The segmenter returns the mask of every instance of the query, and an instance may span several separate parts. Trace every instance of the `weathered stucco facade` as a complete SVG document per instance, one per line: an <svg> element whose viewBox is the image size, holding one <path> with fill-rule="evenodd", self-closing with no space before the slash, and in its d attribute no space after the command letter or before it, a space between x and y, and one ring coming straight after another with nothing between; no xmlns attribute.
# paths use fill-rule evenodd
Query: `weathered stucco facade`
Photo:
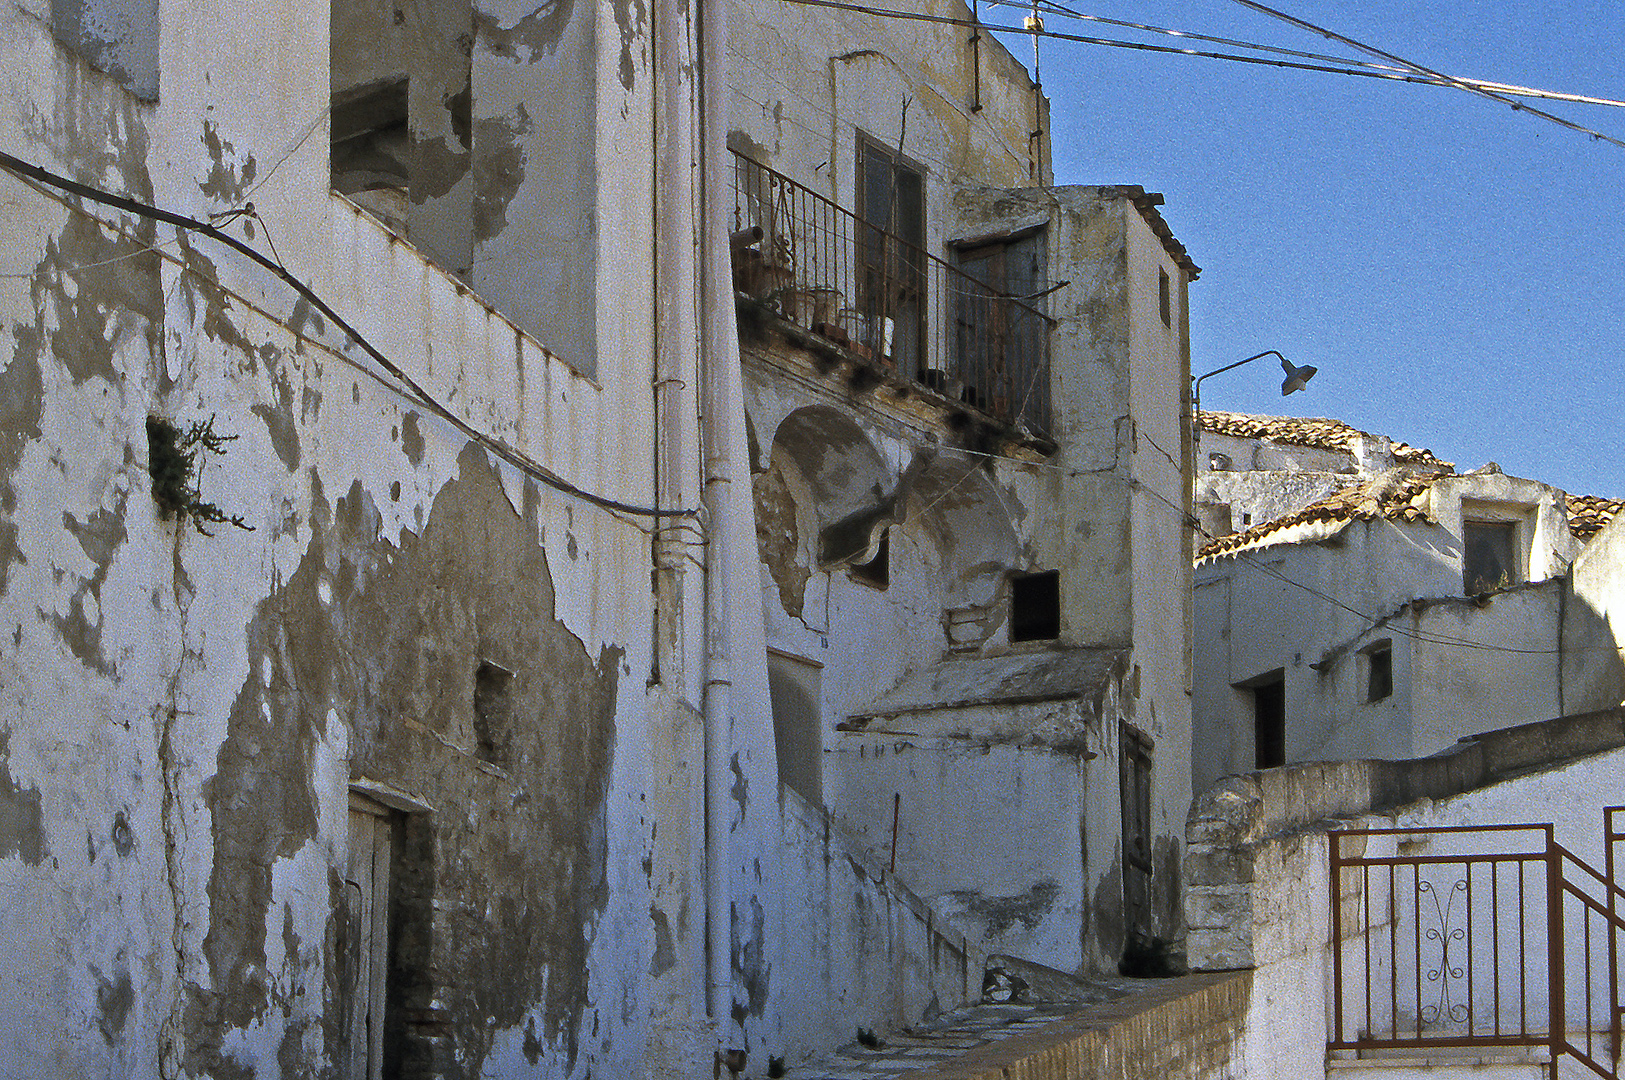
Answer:
<svg viewBox="0 0 1625 1080"><path fill-rule="evenodd" d="M993 948L1073 971L1112 970L1133 943L1178 949L1180 832L1190 794L1187 284L1197 272L1139 188L1042 188L1050 181L1046 102L1002 47L856 16L739 3L706 34L687 4L261 5L245 11L193 0L72 4L25 0L0 15L0 153L44 172L0 173L0 1057L18 1074L43 1077L703 1076L721 1062L749 1073L976 999ZM726 180L747 159L852 205L859 134L922 168L923 246L941 260L1012 239L1043 255L1042 337L1019 384L990 349L980 393L813 334L783 297L732 288ZM949 311L932 300L917 324L945 337Z"/></svg>
<svg viewBox="0 0 1625 1080"><path fill-rule="evenodd" d="M1196 789L1226 775L1284 762L1424 756L1480 731L1611 705L1601 684L1618 685L1617 643L1595 610L1610 575L1596 558L1588 586L1576 580L1569 566L1582 551L1561 491L1537 482L1484 471L1465 474L1392 470L1299 510L1209 544L1196 568ZM1494 583L1476 578L1478 559L1467 539L1475 528L1497 529L1508 545ZM1589 678L1600 684L1590 695L1569 691ZM1273 727L1275 761L1265 759Z"/></svg>

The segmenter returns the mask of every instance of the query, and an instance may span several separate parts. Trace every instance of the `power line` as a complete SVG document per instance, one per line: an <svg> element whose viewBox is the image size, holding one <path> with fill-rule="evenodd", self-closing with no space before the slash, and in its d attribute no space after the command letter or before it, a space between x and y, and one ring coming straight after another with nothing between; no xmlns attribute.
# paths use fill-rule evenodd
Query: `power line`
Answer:
<svg viewBox="0 0 1625 1080"><path fill-rule="evenodd" d="M1404 65L1412 74L1380 68L1354 68L1158 45L1022 27L987 24L978 20L873 7L841 0L783 0L783 2L848 11L880 17L954 25L978 31L1047 38L1085 44L1167 54L1192 56L1286 69L1338 74L1423 85L1454 87L1482 95L1581 134L1625 148L1625 141L1516 101L1509 95L1520 91L1514 88L1492 89L1499 84L1482 83L1450 76L1416 65ZM1595 103L1625 106L1607 99L1588 99ZM1396 60L1391 55L1363 46L1356 46ZM1236 1L1268 10L1247 0ZM1339 36L1316 28L1331 37ZM1557 96L1544 91L1540 96Z"/></svg>
<svg viewBox="0 0 1625 1080"><path fill-rule="evenodd" d="M0 151L0 167L28 180L139 216L170 224L176 228L198 232L230 248L275 275L325 316L394 378L405 384L423 405L521 471L562 492L608 510L641 517L695 517L698 511L638 506L583 490L499 438L480 431L440 402L372 344L317 293L281 265L211 224L84 185ZM98 221L83 209L66 204Z"/></svg>
<svg viewBox="0 0 1625 1080"><path fill-rule="evenodd" d="M1583 134L1625 148L1625 141L1595 131L1558 116L1516 101L1505 92L1487 88L1488 84L1481 84L1451 76L1405 59L1394 54L1270 7L1255 0L1234 0L1243 6L1377 57L1394 63L1443 83L1507 105L1516 111L1522 111Z"/></svg>
<svg viewBox="0 0 1625 1080"><path fill-rule="evenodd" d="M1357 60L1346 57L1298 50L1087 14L1053 1L1040 2L1041 10L1066 18L1137 30L1190 40L1203 41L1259 51L1345 65L1351 64L1358 68L1395 73L1413 72L1413 68ZM1625 108L1625 101L1514 85L1478 79L1458 78L1452 81L1425 79L1406 80L1422 85L1452 86L1456 82L1518 96ZM1025 7L1014 0L988 0L990 6Z"/></svg>

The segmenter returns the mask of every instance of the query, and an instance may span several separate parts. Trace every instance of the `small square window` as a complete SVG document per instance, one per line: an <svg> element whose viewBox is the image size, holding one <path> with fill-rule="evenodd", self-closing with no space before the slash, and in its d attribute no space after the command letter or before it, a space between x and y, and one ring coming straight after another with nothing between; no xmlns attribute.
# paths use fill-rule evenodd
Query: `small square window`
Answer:
<svg viewBox="0 0 1625 1080"><path fill-rule="evenodd" d="M486 661L477 667L474 678L473 717L478 756L489 763L500 764L505 761L511 733L511 719L512 707L511 694L513 673Z"/></svg>
<svg viewBox="0 0 1625 1080"><path fill-rule="evenodd" d="M1054 570L1011 577L1010 608L1010 641L1015 642L1057 639L1060 633L1059 571Z"/></svg>
<svg viewBox="0 0 1625 1080"><path fill-rule="evenodd" d="M1391 642L1383 641L1366 649L1367 669L1367 703L1374 703L1390 697L1393 691L1392 658Z"/></svg>

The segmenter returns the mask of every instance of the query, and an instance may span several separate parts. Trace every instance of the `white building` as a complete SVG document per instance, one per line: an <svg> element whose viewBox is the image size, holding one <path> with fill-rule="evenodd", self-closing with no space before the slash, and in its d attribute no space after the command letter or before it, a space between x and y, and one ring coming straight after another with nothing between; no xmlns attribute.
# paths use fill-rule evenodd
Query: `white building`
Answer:
<svg viewBox="0 0 1625 1080"><path fill-rule="evenodd" d="M1619 505L1596 499L1571 499L1555 488L1488 469L1460 475L1440 467L1390 469L1284 515L1212 541L1199 554L1196 575L1195 781L1198 791L1222 775L1297 761L1414 757L1436 752L1473 733L1617 703L1593 695L1578 701L1560 671L1589 619L1586 599L1565 576L1584 542Z"/></svg>
<svg viewBox="0 0 1625 1080"><path fill-rule="evenodd" d="M1180 838L1190 793L1187 287L1197 271L1140 188L1050 189L1046 102L1001 45L944 27L775 4L696 12L683 4L221 6L195 0L22 0L0 21L0 626L0 1051L27 1076L703 1076L721 1063L750 1073L976 998L987 949L1079 971L1113 969L1134 937L1178 943ZM821 252L804 228L821 220L842 240Z"/></svg>

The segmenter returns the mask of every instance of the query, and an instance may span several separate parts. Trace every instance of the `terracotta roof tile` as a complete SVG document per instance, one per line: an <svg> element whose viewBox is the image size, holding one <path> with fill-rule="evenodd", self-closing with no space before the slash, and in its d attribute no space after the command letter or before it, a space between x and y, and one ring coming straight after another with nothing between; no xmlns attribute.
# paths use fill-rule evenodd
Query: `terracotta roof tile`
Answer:
<svg viewBox="0 0 1625 1080"><path fill-rule="evenodd" d="M1336 419L1320 417L1282 417L1203 410L1199 416L1203 431L1240 438L1255 438L1331 451L1355 453L1355 439L1369 434ZM1428 450L1393 440L1391 447L1395 462L1421 468L1448 467L1452 464L1438 459Z"/></svg>
<svg viewBox="0 0 1625 1080"><path fill-rule="evenodd" d="M1387 520L1412 522L1426 520L1425 494L1439 478L1451 474L1449 468L1443 467L1429 471L1389 470L1366 482L1352 485L1297 511L1233 534L1214 539L1197 552L1198 561L1230 554L1246 549L1269 546L1271 537L1295 526L1382 518Z"/></svg>
<svg viewBox="0 0 1625 1080"><path fill-rule="evenodd" d="M1607 498L1596 496L1580 496L1570 495L1566 497L1570 532L1580 540L1588 540L1613 520L1625 504L1625 500Z"/></svg>

